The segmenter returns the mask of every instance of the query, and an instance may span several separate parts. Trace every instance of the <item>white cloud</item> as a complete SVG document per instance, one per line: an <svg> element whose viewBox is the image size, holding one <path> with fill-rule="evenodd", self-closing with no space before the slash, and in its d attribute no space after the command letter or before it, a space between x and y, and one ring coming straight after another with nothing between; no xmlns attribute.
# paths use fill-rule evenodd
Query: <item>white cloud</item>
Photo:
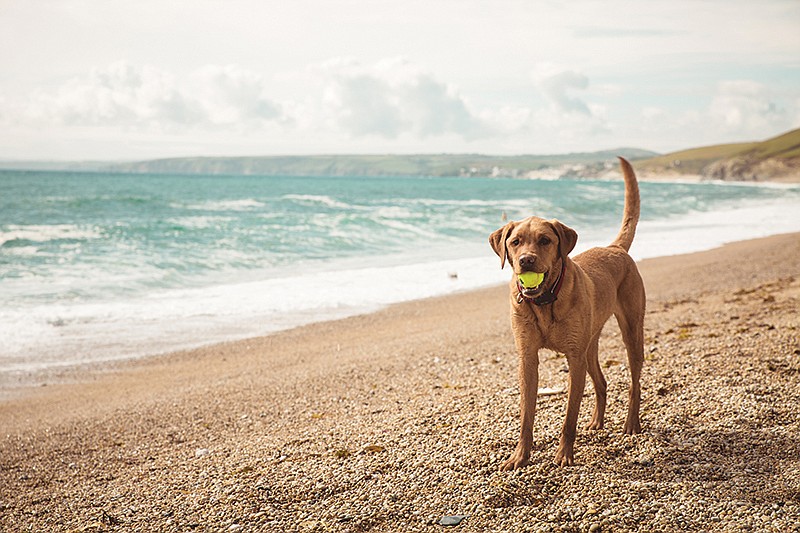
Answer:
<svg viewBox="0 0 800 533"><path fill-rule="evenodd" d="M195 91L193 95L205 109L209 121L214 124L230 124L276 120L282 117L281 107L267 96L268 84L262 75L234 65L223 66L209 65L202 68L193 75Z"/></svg>
<svg viewBox="0 0 800 533"><path fill-rule="evenodd" d="M390 139L406 134L421 138L450 134L455 134L467 139L486 136L488 126L482 122L478 114L472 111L465 100L454 87L439 81L431 74L401 58L383 59L369 67L354 61L340 59L326 62L320 70L325 77L324 99L325 111L341 129L354 137L374 135Z"/></svg>
<svg viewBox="0 0 800 533"><path fill-rule="evenodd" d="M281 107L267 98L265 80L258 74L233 66L207 66L199 69L185 79L177 79L174 75L149 66L135 66L125 62L117 62L106 67L93 69L87 76L71 79L53 91L38 90L33 93L20 119L40 124L55 124L69 126L119 127L125 129L144 129L171 130L195 127L240 127L281 119Z"/></svg>
<svg viewBox="0 0 800 533"><path fill-rule="evenodd" d="M608 109L604 104L590 101L584 97L580 97L575 94L589 95L590 80L586 74L573 69L548 63L540 63L535 68L532 75L534 83L549 104L547 107L532 109L529 130L536 139L546 139L552 144L557 145L562 151L583 150L582 146L593 142L599 145L602 138L608 138L610 131L607 119ZM619 93L619 88L606 84L590 94L602 97L614 96Z"/></svg>
<svg viewBox="0 0 800 533"><path fill-rule="evenodd" d="M174 81L165 73L149 67L138 68L120 61L105 68L95 68L86 76L72 79L53 91L38 90L33 93L23 114L24 118L39 123L51 123L76 126L121 125L133 126L166 116L175 118L179 116L186 121L192 114L186 101L174 90Z"/></svg>
<svg viewBox="0 0 800 533"><path fill-rule="evenodd" d="M636 89L616 83L593 84L580 69L550 65L536 65L533 76L517 83L513 99L486 99L477 107L460 88L416 63L395 57L366 63L353 59L337 58L278 75L234 65L206 65L183 73L120 61L72 78L60 85L34 91L26 101L0 95L0 138L8 153L36 157L48 145L51 152L83 158L72 147L85 146L104 157L119 157L138 149L143 156L274 153L413 152L553 153L594 150L626 145L667 151L696 145L764 138L797 126L800 121L800 102L769 86L747 80L720 82L714 94L705 95L705 104L681 110L651 99L636 98ZM495 90L505 92L502 80ZM118 151L98 148L102 144Z"/></svg>
<svg viewBox="0 0 800 533"><path fill-rule="evenodd" d="M589 78L582 74L571 70L567 70L552 74L544 77L539 80L539 85L541 89L550 102L560 111L567 113L577 112L586 115L592 115L588 105L582 99L569 95L572 90L586 90L589 85Z"/></svg>
<svg viewBox="0 0 800 533"><path fill-rule="evenodd" d="M393 57L366 64L347 58L336 58L270 80L258 72L233 65L207 65L181 76L152 67L119 62L74 78L49 91L39 90L31 97L15 124L47 130L66 139L85 138L93 130L106 141L120 135L161 138L172 144L221 145L215 152L226 152L234 145L236 150L275 150L308 152L307 146L316 146L315 151L398 151L389 147L402 143L402 151L560 151L580 149L583 141L608 134L605 106L573 97L570 93L588 88L588 77L575 71L562 69L545 71L536 82L551 105L538 107L516 103L474 108L459 89L407 59ZM279 101L271 95L278 94L284 85L303 89ZM534 93L537 85L529 82L529 92ZM360 148L341 148L356 142Z"/></svg>
<svg viewBox="0 0 800 533"><path fill-rule="evenodd" d="M710 115L714 122L730 132L765 132L775 132L782 128L787 128L791 126L787 121L788 115L774 100L767 86L751 80L722 81L710 105Z"/></svg>
<svg viewBox="0 0 800 533"><path fill-rule="evenodd" d="M719 83L705 106L698 106L693 109L667 109L656 106L643 106L627 130L631 140L627 144L645 147L662 145L662 151L666 152L706 145L763 140L800 126L800 100L783 99L767 85L751 80L728 80ZM670 143L663 140L670 139Z"/></svg>
<svg viewBox="0 0 800 533"><path fill-rule="evenodd" d="M103 68L94 68L88 75L73 78L54 89L35 91L16 120L21 123L70 127L107 127L127 130L180 132L225 130L243 132L300 132L315 135L319 134L344 135L354 139L371 136L387 139L395 139L404 136L419 139L449 135L468 140L487 136L490 129L454 87L438 80L434 75L402 59L393 58L366 65L347 59L330 60L308 70L316 80L290 99L279 102L270 97L270 84L263 74L234 65L206 65L182 77L148 66L136 66L122 61Z"/></svg>
<svg viewBox="0 0 800 533"><path fill-rule="evenodd" d="M221 5L218 0L111 2L99 0L29 1L0 1L0 94L0 157L45 157L70 150L70 157L98 157L125 156L133 149L138 156L195 153L275 153L451 151L496 152L590 150L625 144L661 150L712 142L764 137L800 125L797 59L800 4L797 0L723 0L656 2L538 2L507 0L492 3L450 0L370 3L310 1L280 3L238 0ZM717 83L739 77L764 84L755 90ZM644 108L650 108L648 123L638 124ZM331 57L355 57L348 61L322 62Z"/></svg>
<svg viewBox="0 0 800 533"><path fill-rule="evenodd" d="M389 138L396 138L400 132L408 127L399 107L399 101L386 81L367 73L352 69L350 65L346 65L343 69L334 71L325 84L323 103L324 112L331 116L330 125L334 128L338 125L347 133L356 137L373 134Z"/></svg>

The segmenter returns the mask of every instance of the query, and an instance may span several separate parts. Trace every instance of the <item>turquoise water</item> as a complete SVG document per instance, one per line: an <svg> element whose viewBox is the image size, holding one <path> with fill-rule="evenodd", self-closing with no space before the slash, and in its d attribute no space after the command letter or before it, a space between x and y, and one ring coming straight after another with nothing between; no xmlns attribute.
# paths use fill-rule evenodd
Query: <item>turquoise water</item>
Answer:
<svg viewBox="0 0 800 533"><path fill-rule="evenodd" d="M468 178L391 178L126 175L91 173L0 171L0 365L16 369L140 355L182 346L263 333L306 322L373 309L392 302L487 285L507 278L487 243L487 235L507 219L520 219L532 214L561 220L578 231L581 246L606 243L616 234L623 205L623 184L615 181L532 180ZM708 248L727 241L800 229L800 188L702 183L642 183L642 221L632 253L638 258Z"/></svg>

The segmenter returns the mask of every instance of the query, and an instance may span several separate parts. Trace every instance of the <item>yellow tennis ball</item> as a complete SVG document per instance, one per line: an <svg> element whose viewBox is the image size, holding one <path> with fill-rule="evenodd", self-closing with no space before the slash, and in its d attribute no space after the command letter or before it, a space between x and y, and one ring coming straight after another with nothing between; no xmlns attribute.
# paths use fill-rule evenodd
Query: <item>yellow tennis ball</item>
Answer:
<svg viewBox="0 0 800 533"><path fill-rule="evenodd" d="M535 288L539 286L542 282L544 278L544 273L524 272L517 277L524 288Z"/></svg>

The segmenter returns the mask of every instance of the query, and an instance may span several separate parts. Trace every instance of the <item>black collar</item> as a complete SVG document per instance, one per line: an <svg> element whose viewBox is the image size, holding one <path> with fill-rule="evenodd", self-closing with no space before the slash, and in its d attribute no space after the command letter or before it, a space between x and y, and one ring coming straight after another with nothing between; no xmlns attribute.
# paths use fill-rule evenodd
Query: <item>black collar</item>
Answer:
<svg viewBox="0 0 800 533"><path fill-rule="evenodd" d="M566 264L566 260L562 258L562 264L560 272L555 282L549 290L534 298L528 298L524 296L523 289L519 281L517 282L519 294L517 299L520 304L524 300L530 301L539 306L543 306L551 304L556 301L562 285L564 277Z"/></svg>

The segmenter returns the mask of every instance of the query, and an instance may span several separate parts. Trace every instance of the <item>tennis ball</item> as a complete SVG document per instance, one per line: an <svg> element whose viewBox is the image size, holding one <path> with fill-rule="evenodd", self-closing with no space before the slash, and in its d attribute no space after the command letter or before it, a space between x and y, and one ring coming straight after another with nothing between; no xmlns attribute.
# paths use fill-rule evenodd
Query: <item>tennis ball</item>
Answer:
<svg viewBox="0 0 800 533"><path fill-rule="evenodd" d="M544 278L544 273L524 272L518 276L518 278L524 288L535 288L539 286L542 282Z"/></svg>

